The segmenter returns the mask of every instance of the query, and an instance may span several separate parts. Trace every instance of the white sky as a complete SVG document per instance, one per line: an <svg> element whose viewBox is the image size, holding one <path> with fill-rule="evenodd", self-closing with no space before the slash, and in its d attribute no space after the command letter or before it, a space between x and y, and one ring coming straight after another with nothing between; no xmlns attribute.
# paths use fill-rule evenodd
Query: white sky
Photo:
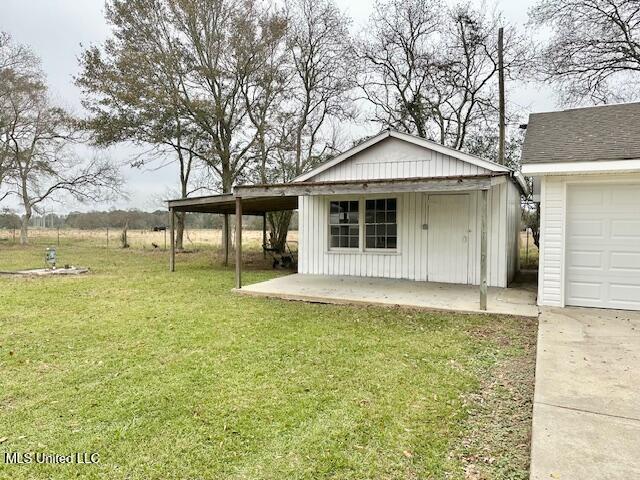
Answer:
<svg viewBox="0 0 640 480"><path fill-rule="evenodd" d="M3 0L0 12L0 30L9 32L17 42L30 45L42 61L54 99L79 113L81 108L79 91L73 83L73 76L78 73L78 58L83 46L102 43L109 35L109 29L103 17L104 0ZM170 165L160 170L140 170L127 168L122 170L127 182L125 188L130 198L116 202L97 205L79 205L73 202L62 204L52 204L47 207L47 211L67 212L71 210L107 209L115 207L149 209L164 208L160 199L168 197L177 184L177 169ZM507 93L511 101L527 112L550 110L556 108L556 99L550 89L536 85L518 85L507 83ZM535 0L497 0L496 4L508 21L521 25L527 21L527 9L534 4ZM370 15L373 2L369 0L351 0L347 2L339 2L354 21L354 30L360 30ZM113 148L107 153L120 163L128 158L127 148ZM377 126L363 124L354 131L354 136L359 136L363 133L373 133ZM7 206L19 208L15 202Z"/></svg>

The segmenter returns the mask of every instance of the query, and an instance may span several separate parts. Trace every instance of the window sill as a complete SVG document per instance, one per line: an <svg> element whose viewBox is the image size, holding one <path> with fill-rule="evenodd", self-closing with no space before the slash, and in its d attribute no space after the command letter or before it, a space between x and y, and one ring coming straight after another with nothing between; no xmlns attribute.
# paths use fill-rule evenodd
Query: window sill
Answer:
<svg viewBox="0 0 640 480"><path fill-rule="evenodd" d="M401 252L397 250L377 249L372 249L362 250L354 248L333 248L327 250L326 253L331 254L340 254L373 255L392 256L396 256L401 255Z"/></svg>
<svg viewBox="0 0 640 480"><path fill-rule="evenodd" d="M396 249L365 249L362 253L366 254L387 255L399 255L402 253Z"/></svg>

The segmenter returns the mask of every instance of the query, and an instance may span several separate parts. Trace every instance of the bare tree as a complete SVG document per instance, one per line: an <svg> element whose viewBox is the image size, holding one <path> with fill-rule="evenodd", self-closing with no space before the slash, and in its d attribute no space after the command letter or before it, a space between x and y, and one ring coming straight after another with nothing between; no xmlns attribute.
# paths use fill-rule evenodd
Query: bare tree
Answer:
<svg viewBox="0 0 640 480"><path fill-rule="evenodd" d="M438 0L410 0L406 2L401 0L390 0L386 2L379 1L375 3L374 10L364 36L358 47L358 52L363 64L362 75L359 82L365 98L375 107L374 120L384 125L390 125L402 130L415 133L424 138L431 136L429 124L431 117L427 100L431 92L433 75L440 69L444 69L445 65L439 65L437 57L438 28L442 20L443 4Z"/></svg>
<svg viewBox="0 0 640 480"><path fill-rule="evenodd" d="M93 47L84 51L80 59L81 73L75 81L83 90L83 104L91 115L82 124L93 133L92 141L99 146L108 146L122 142L130 142L144 149L142 153L135 154L130 162L131 166L139 168L153 164L160 169L170 163L177 163L179 174L179 194L182 199L200 190L203 186L191 186L191 176L202 164L199 153L205 150L202 132L183 113L177 95L180 69L172 52L147 48L137 40L139 31L126 30L122 35L106 41L102 49ZM177 213L176 246L179 250L183 248L183 237L185 222L185 213Z"/></svg>
<svg viewBox="0 0 640 480"><path fill-rule="evenodd" d="M6 180L12 172L14 167L10 150L9 136L11 132L11 119L13 115L11 102L14 87L30 80L34 82L41 80L41 72L39 66L39 61L28 47L15 43L9 34L0 31L0 202L10 194L3 186Z"/></svg>
<svg viewBox="0 0 640 480"><path fill-rule="evenodd" d="M605 103L640 99L640 3L636 0L542 0L529 12L533 25L551 27L553 34L541 57L541 66L544 77L558 86L565 104L578 104L588 102Z"/></svg>
<svg viewBox="0 0 640 480"><path fill-rule="evenodd" d="M311 168L328 153L333 153L332 146L323 135L323 129L331 119L348 120L354 116L352 104L355 72L351 38L349 30L351 20L341 12L332 0L292 0L288 7L290 11L290 21L287 42L293 70L293 79L289 87L288 94L292 100L288 112L291 138L295 160L291 174L296 176Z"/></svg>
<svg viewBox="0 0 640 480"><path fill-rule="evenodd" d="M7 92L3 111L5 128L0 147L7 157L11 165L7 182L9 186L8 193L16 195L24 206L24 213L22 220L20 240L23 245L28 242L28 224L33 214L44 201L55 199L61 194L68 194L80 201L101 199L106 192L116 190L119 182L117 171L107 162L96 158L86 161L79 159L70 148L79 138L79 132L73 118L64 110L51 104L47 94L47 86L42 82L43 74L32 76L15 76L4 79Z"/></svg>
<svg viewBox="0 0 640 480"><path fill-rule="evenodd" d="M497 31L504 22L499 13L487 11L483 5L476 9L465 3L446 8L439 0L389 0L376 3L365 38L360 42L358 51L364 66L359 83L364 96L374 107L374 120L458 149L464 148L471 129L481 128L497 119ZM505 70L508 76L519 72L526 63L528 42L508 25L505 29Z"/></svg>
<svg viewBox="0 0 640 480"><path fill-rule="evenodd" d="M251 47L246 49L240 56L242 63L248 66L252 72L241 86L248 118L256 131L254 146L254 154L258 161L258 169L250 176L251 180L265 183L278 180L273 167L274 152L281 144L281 124L283 113L282 109L287 100L288 88L291 82L291 74L288 53L285 47L287 20L283 14L276 12L270 21L271 27L268 33L259 37L254 35Z"/></svg>
<svg viewBox="0 0 640 480"><path fill-rule="evenodd" d="M332 0L292 0L287 4L288 14L288 25L286 39L286 77L285 92L277 115L272 124L277 126L277 148L274 152L271 176L282 181L288 181L308 170L335 153L338 147L334 142L332 122L339 121L343 122L354 118L353 95L355 72L355 65L350 30L350 19L342 13ZM291 217L291 211L270 213L269 219L273 247L280 250L284 249Z"/></svg>
<svg viewBox="0 0 640 480"><path fill-rule="evenodd" d="M147 86L159 85L161 94L170 104L170 110L174 109L180 121L185 123L199 141L185 148L186 143L181 144L180 150L203 161L216 176L216 182L222 192L230 192L233 184L247 177L246 167L254 162L257 130L247 116L247 96L251 95L244 87L250 85L259 65L250 61L252 48L268 41L281 26L281 19L259 3L252 1L237 2L230 0L109 0L106 8L107 16L114 29L113 39L105 45L104 53L108 64L131 58L131 73ZM143 101L148 101L150 110L164 104L163 98L150 96ZM229 239L229 225L225 215L224 238Z"/></svg>

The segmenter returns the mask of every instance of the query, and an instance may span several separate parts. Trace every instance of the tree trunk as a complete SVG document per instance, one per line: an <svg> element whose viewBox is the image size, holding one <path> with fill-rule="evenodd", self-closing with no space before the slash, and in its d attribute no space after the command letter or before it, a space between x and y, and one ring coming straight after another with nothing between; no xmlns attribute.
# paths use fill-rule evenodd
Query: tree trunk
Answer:
<svg viewBox="0 0 640 480"><path fill-rule="evenodd" d="M185 225L185 221L186 213L184 212L180 212L176 214L177 219L177 223L175 243L176 249L180 251L183 250L183 237Z"/></svg>
<svg viewBox="0 0 640 480"><path fill-rule="evenodd" d="M230 238L229 219L229 215L224 213L223 217L222 236L223 260L223 265L228 265L230 245Z"/></svg>
<svg viewBox="0 0 640 480"><path fill-rule="evenodd" d="M25 173L24 175L20 169L21 191L21 199L24 205L25 213L22 219L20 235L20 245L28 245L28 232L29 222L32 216L32 205L27 186L27 178Z"/></svg>
<svg viewBox="0 0 640 480"><path fill-rule="evenodd" d="M536 211L536 221L534 226L532 226L532 234L535 246L540 249L540 205L539 203L535 205Z"/></svg>
<svg viewBox="0 0 640 480"><path fill-rule="evenodd" d="M23 245L27 245L28 243L28 230L29 222L31 217L31 213L30 213L23 215L21 224L20 235L20 244Z"/></svg>
<svg viewBox="0 0 640 480"><path fill-rule="evenodd" d="M224 257L223 264L228 266L229 252L231 243L230 240L230 232L229 215L225 214L223 217L223 228L222 235L223 253ZM222 183L223 193L231 193L233 185L232 175L228 167L226 169L223 164L222 179Z"/></svg>
<svg viewBox="0 0 640 480"><path fill-rule="evenodd" d="M287 239L290 222L293 211L281 211L279 212L271 212L268 214L268 218L270 226L270 246L281 253L285 251L285 247Z"/></svg>

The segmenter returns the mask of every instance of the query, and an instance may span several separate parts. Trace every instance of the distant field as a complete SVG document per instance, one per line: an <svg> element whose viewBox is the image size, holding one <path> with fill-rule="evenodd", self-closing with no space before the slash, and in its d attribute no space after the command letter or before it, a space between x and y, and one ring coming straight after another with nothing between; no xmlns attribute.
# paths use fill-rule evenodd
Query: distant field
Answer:
<svg viewBox="0 0 640 480"><path fill-rule="evenodd" d="M116 248L120 247L120 238L122 231L118 229L95 229L91 230L69 229L59 229L60 244L82 241L82 245L101 246L107 246ZM133 230L129 229L127 234L128 242L132 248L153 248L154 243L160 248L164 248L165 244L169 247L170 239L169 232L154 232L150 230ZM222 247L222 229L186 229L184 239L184 248L188 249L201 246ZM58 241L58 229L50 229L34 228L29 230L29 242L36 245L52 244L54 247ZM262 231L256 230L243 230L243 246L249 249L259 249L262 242ZM7 230L0 229L0 241L12 243L19 241L19 231ZM290 231L288 240L297 241L297 231Z"/></svg>

